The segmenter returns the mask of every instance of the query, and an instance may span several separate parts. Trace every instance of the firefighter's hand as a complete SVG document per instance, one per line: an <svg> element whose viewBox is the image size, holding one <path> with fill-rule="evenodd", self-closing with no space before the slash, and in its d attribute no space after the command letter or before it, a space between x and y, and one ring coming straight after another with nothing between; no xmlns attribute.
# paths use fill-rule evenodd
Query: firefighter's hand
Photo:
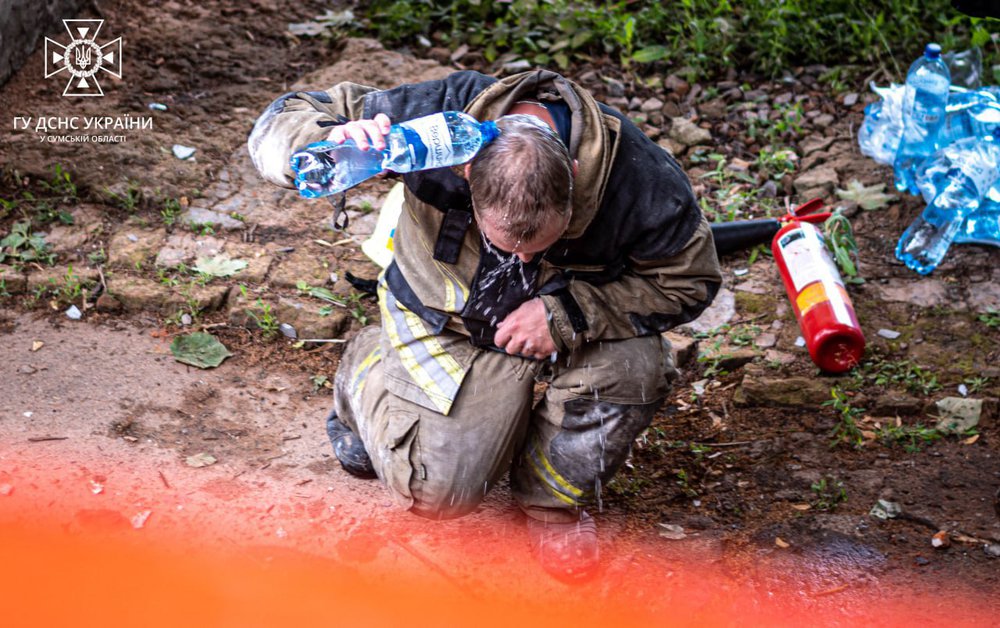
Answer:
<svg viewBox="0 0 1000 628"><path fill-rule="evenodd" d="M542 359L547 359L558 350L548 328L548 315L543 302L539 297L523 303L498 324L494 343L509 354L515 354Z"/></svg>
<svg viewBox="0 0 1000 628"><path fill-rule="evenodd" d="M360 149L365 150L371 147L377 150L383 150L386 146L385 137L389 132L391 124L390 118L384 113L375 114L374 119L367 119L352 121L333 127L327 139L332 142L339 144L350 138Z"/></svg>

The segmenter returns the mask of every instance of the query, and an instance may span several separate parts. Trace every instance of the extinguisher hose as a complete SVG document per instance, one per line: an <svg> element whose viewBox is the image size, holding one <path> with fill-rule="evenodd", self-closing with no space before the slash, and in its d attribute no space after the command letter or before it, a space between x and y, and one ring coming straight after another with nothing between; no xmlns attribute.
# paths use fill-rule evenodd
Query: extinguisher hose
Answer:
<svg viewBox="0 0 1000 628"><path fill-rule="evenodd" d="M767 218L769 219L760 219L715 223L711 225L711 229L715 243L717 256L721 257L762 244L769 243L773 237L782 228L782 223L777 219Z"/></svg>

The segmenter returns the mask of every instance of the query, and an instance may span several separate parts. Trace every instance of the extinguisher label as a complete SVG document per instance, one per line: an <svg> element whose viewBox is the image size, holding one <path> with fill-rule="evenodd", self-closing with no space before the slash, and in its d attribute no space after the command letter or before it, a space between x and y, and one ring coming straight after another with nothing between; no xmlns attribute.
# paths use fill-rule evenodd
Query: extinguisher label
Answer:
<svg viewBox="0 0 1000 628"><path fill-rule="evenodd" d="M841 318L834 304L841 302L850 302L849 297L844 286L840 284L834 284L839 295L839 300L832 297L827 291L830 286L822 282L815 282L804 289L796 298L796 305L801 315L805 316L808 311L815 306L826 302L830 302L839 321Z"/></svg>
<svg viewBox="0 0 1000 628"><path fill-rule="evenodd" d="M801 293L807 285L819 281L831 281L843 285L837 270L825 248L821 234L811 224L805 223L799 228L788 232L777 241L796 293Z"/></svg>

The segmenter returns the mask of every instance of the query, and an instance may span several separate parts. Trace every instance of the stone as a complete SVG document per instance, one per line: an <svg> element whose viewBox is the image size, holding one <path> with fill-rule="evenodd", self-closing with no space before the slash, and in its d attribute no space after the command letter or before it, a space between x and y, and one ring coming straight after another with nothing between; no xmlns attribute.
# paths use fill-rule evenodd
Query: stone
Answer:
<svg viewBox="0 0 1000 628"><path fill-rule="evenodd" d="M717 119L725 117L727 110L726 101L722 98L716 98L700 104L697 108L702 117Z"/></svg>
<svg viewBox="0 0 1000 628"><path fill-rule="evenodd" d="M677 93L682 97L687 94L690 89L689 83L682 78L675 74L672 74L667 76L664 82L664 87L669 91Z"/></svg>
<svg viewBox="0 0 1000 628"><path fill-rule="evenodd" d="M274 260L274 256L269 249L256 244L234 243L226 243L225 251L232 259L246 261L247 267L235 274L232 279L238 282L253 284L262 284L265 280Z"/></svg>
<svg viewBox="0 0 1000 628"><path fill-rule="evenodd" d="M16 271L13 267L5 265L0 265L0 296L5 292L11 295L18 295L27 292L27 278L22 272Z"/></svg>
<svg viewBox="0 0 1000 628"><path fill-rule="evenodd" d="M740 406L799 406L817 408L824 402L830 399L830 390L833 385L829 379L822 376L807 377L776 374L760 364L746 364L743 379L733 400Z"/></svg>
<svg viewBox="0 0 1000 628"><path fill-rule="evenodd" d="M675 366L679 368L685 365L693 359L697 354L699 344L697 340L691 337L674 332L669 331L661 334L670 343Z"/></svg>
<svg viewBox="0 0 1000 628"><path fill-rule="evenodd" d="M145 278L126 276L115 276L110 279L108 287L110 293L119 300L126 311L146 311L168 316L193 309L197 312L207 312L219 309L225 302L229 288L224 285L213 285L199 286L195 284L185 284L169 287Z"/></svg>
<svg viewBox="0 0 1000 628"><path fill-rule="evenodd" d="M108 247L109 264L120 267L135 268L140 267L156 255L166 239L166 231L161 229L150 230L126 226L118 230L111 238Z"/></svg>
<svg viewBox="0 0 1000 628"><path fill-rule="evenodd" d="M809 196L817 190L822 190L823 194L830 194L838 184L839 180L836 170L826 166L821 166L808 171L795 178L793 184L795 190L801 197Z"/></svg>
<svg viewBox="0 0 1000 628"><path fill-rule="evenodd" d="M771 332L764 332L758 336L754 341L754 344L761 349L768 349L774 347L777 343L777 339L775 334Z"/></svg>
<svg viewBox="0 0 1000 628"><path fill-rule="evenodd" d="M883 301L901 302L924 307L947 306L954 306L956 300L949 296L947 286L940 280L930 277L922 277L918 279L908 280L892 279L885 285L872 284L872 288L879 293L876 298Z"/></svg>
<svg viewBox="0 0 1000 628"><path fill-rule="evenodd" d="M871 413L876 416L903 416L914 415L920 413L924 404L920 399L900 393L895 393L887 391L877 395L872 400Z"/></svg>
<svg viewBox="0 0 1000 628"><path fill-rule="evenodd" d="M858 102L859 96L857 93L852 92L844 95L842 103L843 102L844 106L850 107L854 105Z"/></svg>
<svg viewBox="0 0 1000 628"><path fill-rule="evenodd" d="M712 303L697 319L678 328L696 333L707 333L730 321L736 314L734 293L725 288L721 288Z"/></svg>
<svg viewBox="0 0 1000 628"><path fill-rule="evenodd" d="M707 143L712 140L711 133L706 129L701 128L691 121L682 117L671 118L671 127L669 133L670 138L686 146L693 146Z"/></svg>
<svg viewBox="0 0 1000 628"><path fill-rule="evenodd" d="M625 96L625 86L622 81L609 77L605 77L604 79L606 86L608 96L614 98L620 98Z"/></svg>
<svg viewBox="0 0 1000 628"><path fill-rule="evenodd" d="M813 118L813 124L818 128L823 129L827 128L832 125L835 121L835 116L828 114L822 114Z"/></svg>
<svg viewBox="0 0 1000 628"><path fill-rule="evenodd" d="M803 141L800 145L803 158L808 156L818 151L824 151L830 147L836 140L836 138L830 137L814 136L810 136ZM804 161L802 165L806 165Z"/></svg>
<svg viewBox="0 0 1000 628"><path fill-rule="evenodd" d="M798 359L796 355L778 350L769 349L764 352L764 361L767 363L781 365L788 365L793 363Z"/></svg>
<svg viewBox="0 0 1000 628"><path fill-rule="evenodd" d="M304 301L288 298L280 298L276 308L276 315L279 322L288 324L295 328L300 340L319 339L332 339L341 338L343 333L350 327L351 315L346 309L334 305L328 315L322 316L319 311L324 307L324 303L313 301Z"/></svg>
<svg viewBox="0 0 1000 628"><path fill-rule="evenodd" d="M640 103L639 110L648 114L657 113L661 111L664 105L663 101L655 97L651 97Z"/></svg>
<svg viewBox="0 0 1000 628"><path fill-rule="evenodd" d="M192 265L200 258L207 257L213 257L221 253L225 245L225 241L209 236L201 236L188 232L171 234L158 253L155 262L155 266L163 268L174 268L181 264Z"/></svg>
<svg viewBox="0 0 1000 628"><path fill-rule="evenodd" d="M662 138L658 140L657 144L666 151L673 157L678 157L683 155L687 148L686 146L670 138Z"/></svg>
<svg viewBox="0 0 1000 628"><path fill-rule="evenodd" d="M40 270L34 269L26 277L26 291L30 293L40 290L54 291L67 286L72 281L77 281L83 287L93 286L99 279L99 273L94 269L85 267L67 266L57 266L55 267L46 267Z"/></svg>
<svg viewBox="0 0 1000 628"><path fill-rule="evenodd" d="M311 249L319 248L320 245L314 245L309 248L300 248L285 255L278 257L275 267L271 273L269 284L274 287L281 288L295 288L299 281L303 281L313 286L323 286L328 282L331 271L336 268L335 259L333 265L325 259L325 251L319 252Z"/></svg>
<svg viewBox="0 0 1000 628"><path fill-rule="evenodd" d="M99 296L96 302L96 308L98 312L113 313L120 312L123 308L122 303L116 298L110 294L104 293Z"/></svg>
<svg viewBox="0 0 1000 628"><path fill-rule="evenodd" d="M245 223L219 211L202 207L192 206L181 216L182 223L190 225L210 225L213 229L217 228L228 231L241 230L246 228ZM231 198L226 204L232 202Z"/></svg>

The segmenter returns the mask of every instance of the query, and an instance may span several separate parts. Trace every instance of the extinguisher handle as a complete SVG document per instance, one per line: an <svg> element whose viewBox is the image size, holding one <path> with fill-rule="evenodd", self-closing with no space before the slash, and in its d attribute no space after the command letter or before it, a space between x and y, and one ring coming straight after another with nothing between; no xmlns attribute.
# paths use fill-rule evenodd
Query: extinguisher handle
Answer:
<svg viewBox="0 0 1000 628"><path fill-rule="evenodd" d="M804 222L808 222L818 224L825 222L832 214L831 212L818 212L823 206L823 200L819 198L815 198L798 206L785 215L780 220L785 223L793 221Z"/></svg>

